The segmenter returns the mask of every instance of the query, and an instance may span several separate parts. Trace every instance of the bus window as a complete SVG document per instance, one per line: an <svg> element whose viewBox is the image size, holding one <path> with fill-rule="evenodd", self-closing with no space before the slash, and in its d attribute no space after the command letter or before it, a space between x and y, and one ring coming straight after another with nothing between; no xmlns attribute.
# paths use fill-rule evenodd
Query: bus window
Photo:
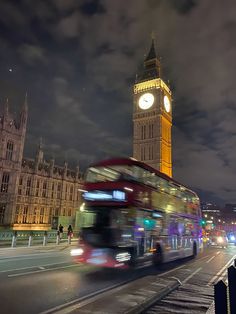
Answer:
<svg viewBox="0 0 236 314"><path fill-rule="evenodd" d="M169 190L168 181L164 180L166 179L160 178L159 179L159 183L158 181L159 188L162 192L169 193Z"/></svg>

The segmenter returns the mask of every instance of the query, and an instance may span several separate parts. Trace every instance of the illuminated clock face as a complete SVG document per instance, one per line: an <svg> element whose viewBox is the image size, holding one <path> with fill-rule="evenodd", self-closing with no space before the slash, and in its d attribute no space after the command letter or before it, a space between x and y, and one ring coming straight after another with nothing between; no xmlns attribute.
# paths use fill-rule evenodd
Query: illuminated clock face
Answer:
<svg viewBox="0 0 236 314"><path fill-rule="evenodd" d="M140 96L138 104L141 109L145 110L151 108L154 102L154 98L153 94L149 93L146 93Z"/></svg>
<svg viewBox="0 0 236 314"><path fill-rule="evenodd" d="M170 101L168 97L169 96L164 96L164 107L167 113L168 112L169 113L171 108Z"/></svg>

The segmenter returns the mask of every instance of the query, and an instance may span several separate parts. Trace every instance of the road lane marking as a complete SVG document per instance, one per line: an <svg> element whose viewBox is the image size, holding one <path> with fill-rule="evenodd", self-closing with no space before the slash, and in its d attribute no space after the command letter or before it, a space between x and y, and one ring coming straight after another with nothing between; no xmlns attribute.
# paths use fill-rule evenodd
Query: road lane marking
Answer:
<svg viewBox="0 0 236 314"><path fill-rule="evenodd" d="M190 275L183 280L182 283L183 284L184 284L196 274L203 268L201 267L200 267Z"/></svg>
<svg viewBox="0 0 236 314"><path fill-rule="evenodd" d="M39 270L28 272L22 273L12 274L8 275L9 278L14 277L28 275L38 273L49 271L52 271L60 269L73 267L78 266L77 264L73 264L71 265L63 266L50 269Z"/></svg>
<svg viewBox="0 0 236 314"><path fill-rule="evenodd" d="M6 260L10 260L9 262L13 261L13 262L17 260L29 260L39 258L51 258L55 257L55 254L51 254L47 253L46 252L45 255L41 255L45 253L35 253L35 254L21 255L15 256L1 257L0 259L0 263L6 262ZM62 252L54 252L56 253L61 253L56 255L68 255L68 253ZM33 255L34 257L28 257L31 255L31 256Z"/></svg>
<svg viewBox="0 0 236 314"><path fill-rule="evenodd" d="M212 257L207 261L205 262L208 263L213 260L216 256L215 254L213 257Z"/></svg>
<svg viewBox="0 0 236 314"><path fill-rule="evenodd" d="M197 262L201 260L205 259L211 255L209 254L205 256L200 258L198 258L193 262Z"/></svg>
<svg viewBox="0 0 236 314"><path fill-rule="evenodd" d="M183 265L175 268L174 268L159 275L157 275L157 277L161 277L176 270L179 269L180 269L186 266L186 264Z"/></svg>
<svg viewBox="0 0 236 314"><path fill-rule="evenodd" d="M41 267L51 266L56 265L70 263L68 262L56 262L58 263L53 263L41 265L30 266L26 267L11 269L4 270L0 270L0 273L4 273L9 272L16 271L29 269Z"/></svg>
<svg viewBox="0 0 236 314"><path fill-rule="evenodd" d="M219 255L221 252L222 251L219 251L215 254Z"/></svg>
<svg viewBox="0 0 236 314"><path fill-rule="evenodd" d="M218 279L229 265L232 263L236 256L236 255L232 257L228 262L228 263L223 266L215 276L211 278L211 279L207 284L207 286L213 285L211 284L215 281L217 280L215 279Z"/></svg>

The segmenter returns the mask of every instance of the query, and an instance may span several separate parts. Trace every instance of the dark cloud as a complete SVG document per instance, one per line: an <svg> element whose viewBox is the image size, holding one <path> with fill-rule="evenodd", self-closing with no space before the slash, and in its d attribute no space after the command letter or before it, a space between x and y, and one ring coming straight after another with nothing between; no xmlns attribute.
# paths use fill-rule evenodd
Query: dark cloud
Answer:
<svg viewBox="0 0 236 314"><path fill-rule="evenodd" d="M19 108L23 103L25 91L29 92L29 120L25 154L33 157L38 137L43 136L47 156L54 155L60 162L67 158L73 164L79 163L84 167L96 160L110 156L132 154L132 86L138 71L150 46L150 35L153 30L157 41L157 52L162 58L163 78L170 81L173 94L174 117L173 136L173 170L175 178L197 190L203 198L212 201L235 202L236 187L234 182L236 151L235 101L236 97L235 80L235 66L236 44L235 36L236 20L235 14L236 4L233 0L224 3L220 0L211 1L183 0L170 1L162 0L137 1L83 0L53 0L33 2L29 0L13 1L2 0L0 4L0 68L1 72L0 85L1 104L8 95L12 106ZM10 74L8 68L14 68Z"/></svg>

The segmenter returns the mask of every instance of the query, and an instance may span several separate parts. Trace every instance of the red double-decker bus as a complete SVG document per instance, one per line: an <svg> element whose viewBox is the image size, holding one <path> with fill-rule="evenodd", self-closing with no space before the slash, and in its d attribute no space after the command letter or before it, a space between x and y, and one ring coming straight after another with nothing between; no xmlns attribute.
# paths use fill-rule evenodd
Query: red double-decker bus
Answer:
<svg viewBox="0 0 236 314"><path fill-rule="evenodd" d="M102 161L89 167L86 173L83 195L84 202L80 208L79 215L79 222L80 238L78 247L70 252L75 257L76 261L106 267L126 267L150 260L157 265L163 262L196 255L201 245L201 229L200 225L201 215L199 201L197 194L171 178L143 163L131 158L121 158Z"/></svg>

